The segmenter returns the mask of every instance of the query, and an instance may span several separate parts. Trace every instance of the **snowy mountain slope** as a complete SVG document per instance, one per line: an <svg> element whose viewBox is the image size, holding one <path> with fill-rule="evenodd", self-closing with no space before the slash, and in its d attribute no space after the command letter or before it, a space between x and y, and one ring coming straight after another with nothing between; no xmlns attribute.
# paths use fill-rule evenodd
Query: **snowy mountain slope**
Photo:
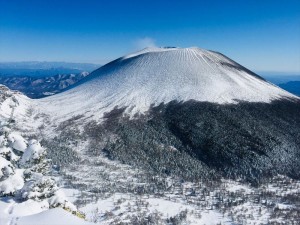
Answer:
<svg viewBox="0 0 300 225"><path fill-rule="evenodd" d="M132 115L138 112L144 112L148 110L151 105L157 105L175 100L179 102L193 99L197 101L225 104L230 103L237 103L238 101L261 102L271 102L272 100L286 98L296 98L295 96L264 80L250 71L219 53L205 50L198 48L148 48L139 52L128 55L118 59L102 67L95 71L72 88L60 94L38 101L38 103L52 114L62 117L68 115L81 114L102 116L104 112L110 111L116 107L120 108L127 107L126 112Z"/></svg>

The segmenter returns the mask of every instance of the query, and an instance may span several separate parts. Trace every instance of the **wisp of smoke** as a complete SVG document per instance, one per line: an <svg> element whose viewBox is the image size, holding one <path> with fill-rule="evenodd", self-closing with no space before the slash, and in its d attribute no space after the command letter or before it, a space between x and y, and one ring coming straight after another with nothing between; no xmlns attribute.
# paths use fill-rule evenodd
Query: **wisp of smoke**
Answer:
<svg viewBox="0 0 300 225"><path fill-rule="evenodd" d="M155 40L149 37L146 37L138 39L135 43L135 47L137 50L142 49L148 47L156 47Z"/></svg>

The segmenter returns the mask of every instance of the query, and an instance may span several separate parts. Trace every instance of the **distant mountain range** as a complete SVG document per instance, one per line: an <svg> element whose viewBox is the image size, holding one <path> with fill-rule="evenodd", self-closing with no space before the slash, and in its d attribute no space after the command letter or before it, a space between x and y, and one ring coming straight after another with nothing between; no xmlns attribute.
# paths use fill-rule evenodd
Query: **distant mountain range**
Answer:
<svg viewBox="0 0 300 225"><path fill-rule="evenodd" d="M300 96L300 80L298 81L290 81L286 83L279 84L280 87L296 95Z"/></svg>
<svg viewBox="0 0 300 225"><path fill-rule="evenodd" d="M267 80L277 85L289 82L290 81L300 81L300 73L296 74L297 73L292 74L288 74L284 72L273 72L273 75L272 72L264 73L266 72L259 72L256 74L258 74L263 77Z"/></svg>
<svg viewBox="0 0 300 225"><path fill-rule="evenodd" d="M101 65L86 63L79 63L57 62L45 62L32 61L28 62L0 62L0 76L28 76L35 77L52 76L60 74L80 73L84 71L90 72L98 68Z"/></svg>
<svg viewBox="0 0 300 225"><path fill-rule="evenodd" d="M38 98L47 96L55 94L60 92L71 85L75 84L80 80L88 75L92 71L100 66L96 64L84 63L52 62L44 62L33 61L29 62L0 62L0 84L5 85L11 89L20 91L29 97L34 98Z"/></svg>
<svg viewBox="0 0 300 225"><path fill-rule="evenodd" d="M18 90L26 95L31 98L39 98L51 95L58 93L62 91L66 88L76 83L85 77L89 75L89 72L82 72L74 74L75 73L67 74L60 74L49 76L7 76L0 76L0 83L8 87L13 90Z"/></svg>
<svg viewBox="0 0 300 225"><path fill-rule="evenodd" d="M295 74L291 75L283 73L281 75L277 73L274 73L273 75L270 73L266 74L262 73L262 76L267 80L275 84L285 90L296 95L300 96L300 75Z"/></svg>

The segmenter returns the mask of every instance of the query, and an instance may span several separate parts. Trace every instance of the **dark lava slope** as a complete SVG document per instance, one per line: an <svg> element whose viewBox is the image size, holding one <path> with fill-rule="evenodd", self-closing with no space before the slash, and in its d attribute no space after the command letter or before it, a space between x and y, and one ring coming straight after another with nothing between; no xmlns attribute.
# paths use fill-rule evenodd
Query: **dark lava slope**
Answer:
<svg viewBox="0 0 300 225"><path fill-rule="evenodd" d="M206 102L191 101L180 103L174 101L166 105L162 104L157 107L152 107L145 115L130 119L123 116L124 109L116 109L105 115L105 122L99 124L93 121L85 126L85 131L91 141L90 151L95 155L104 153L111 159L117 159L124 163L140 167L163 174L180 176L187 180L207 179L223 177L230 178L238 178L255 183L262 179L279 173L295 178L300 178L300 101L278 100L268 103L257 103L241 102L237 104L228 104L222 105Z"/></svg>

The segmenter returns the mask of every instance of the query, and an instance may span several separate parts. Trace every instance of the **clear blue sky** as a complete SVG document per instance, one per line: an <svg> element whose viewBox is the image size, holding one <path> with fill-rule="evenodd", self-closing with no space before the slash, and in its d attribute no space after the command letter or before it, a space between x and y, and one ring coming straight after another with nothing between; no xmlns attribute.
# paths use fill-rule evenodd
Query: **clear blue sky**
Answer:
<svg viewBox="0 0 300 225"><path fill-rule="evenodd" d="M219 51L252 70L259 71L267 71L300 72L300 0L250 0L196 1L130 0L126 1L98 0L0 0L0 61L60 61L104 63L135 50L149 45L186 47L195 46Z"/></svg>

